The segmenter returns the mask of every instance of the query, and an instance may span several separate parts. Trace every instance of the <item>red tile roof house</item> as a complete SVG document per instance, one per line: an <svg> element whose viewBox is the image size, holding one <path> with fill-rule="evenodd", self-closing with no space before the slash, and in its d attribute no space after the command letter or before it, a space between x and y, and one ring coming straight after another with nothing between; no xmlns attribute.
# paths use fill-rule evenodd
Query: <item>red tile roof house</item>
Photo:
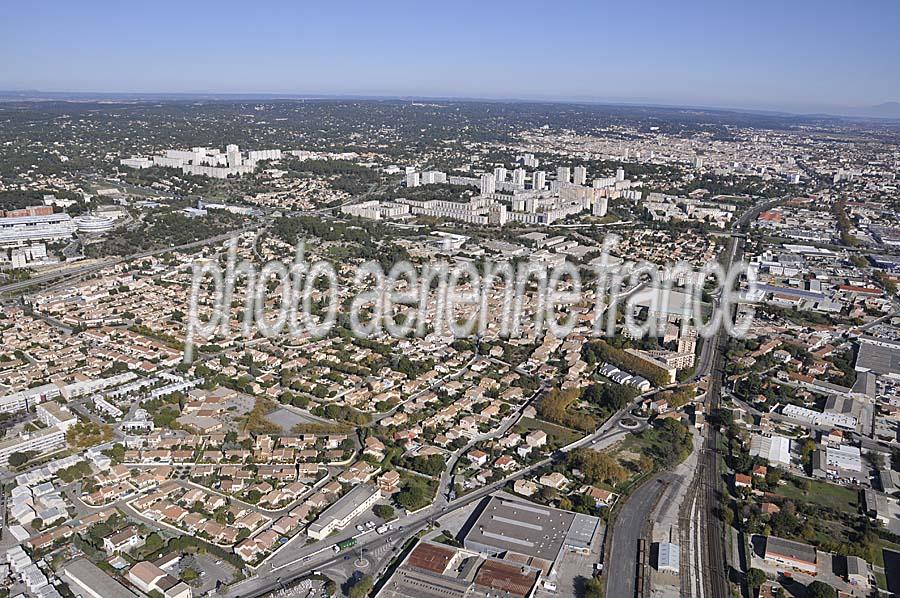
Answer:
<svg viewBox="0 0 900 598"><path fill-rule="evenodd" d="M483 466L487 461L488 455L484 452L480 450L476 449L471 451L468 455L468 459L474 464L479 466Z"/></svg>

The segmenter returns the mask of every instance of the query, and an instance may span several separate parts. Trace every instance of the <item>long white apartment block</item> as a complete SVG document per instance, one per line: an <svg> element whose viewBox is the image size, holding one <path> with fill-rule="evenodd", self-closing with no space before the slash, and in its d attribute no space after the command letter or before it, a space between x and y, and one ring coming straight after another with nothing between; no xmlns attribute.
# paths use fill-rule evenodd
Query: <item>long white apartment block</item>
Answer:
<svg viewBox="0 0 900 598"><path fill-rule="evenodd" d="M32 433L12 438L0 443L0 466L5 467L9 465L9 457L15 453L23 453L31 451L39 453L51 452L64 447L66 443L65 431L58 427L51 427Z"/></svg>
<svg viewBox="0 0 900 598"><path fill-rule="evenodd" d="M24 410L30 407L43 402L60 396L61 392L60 387L55 384L47 384L7 395L0 398L0 413L13 413Z"/></svg>

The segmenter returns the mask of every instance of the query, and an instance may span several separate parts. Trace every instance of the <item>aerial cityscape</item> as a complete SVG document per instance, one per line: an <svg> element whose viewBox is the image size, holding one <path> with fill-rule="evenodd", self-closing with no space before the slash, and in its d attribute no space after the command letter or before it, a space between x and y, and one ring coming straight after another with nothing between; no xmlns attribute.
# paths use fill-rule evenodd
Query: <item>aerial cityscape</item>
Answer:
<svg viewBox="0 0 900 598"><path fill-rule="evenodd" d="M471 6L480 23L452 25L434 7L348 4L343 11L278 2L256 8L225 2L218 9L171 4L165 16L140 7L50 3L7 7L0 86L0 597L163 598L202 597L559 598L900 597L900 76L899 5L871 0L861 9L802 0L770 24L753 7L656 6L660 14L572 1L565 11L584 17L584 32L542 30L543 39L514 38L524 26L544 28L537 6ZM803 14L808 31L784 33ZM587 31L604 20L616 32ZM23 24L43 27L38 41Z"/></svg>

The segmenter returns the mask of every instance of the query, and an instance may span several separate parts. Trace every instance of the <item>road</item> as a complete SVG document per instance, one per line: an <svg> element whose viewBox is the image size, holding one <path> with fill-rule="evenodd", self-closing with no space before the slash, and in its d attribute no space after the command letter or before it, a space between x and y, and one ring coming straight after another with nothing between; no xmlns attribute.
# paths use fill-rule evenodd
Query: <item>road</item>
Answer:
<svg viewBox="0 0 900 598"><path fill-rule="evenodd" d="M314 571L323 569L345 560L346 555L342 553L335 555L330 548L336 543L352 537L357 537L356 549L365 548L370 553L387 544L399 546L437 518L460 509L466 508L488 495L502 488L510 482L523 477L554 462L562 461L570 451L600 442L621 431L620 422L645 395L641 395L607 420L596 431L561 449L549 457L489 485L446 503L436 502L430 507L411 516L404 516L394 521L395 532L382 536L371 533L359 534L351 527L328 538L327 546L322 542L307 546L285 546L256 571L256 575L234 586L221 596L229 598L245 598L261 596L290 584Z"/></svg>
<svg viewBox="0 0 900 598"><path fill-rule="evenodd" d="M703 577L703 598L723 598L728 595L724 554L724 531L717 515L719 479L719 461L716 451L719 444L719 432L715 425L707 425L705 441L702 446L697 473L685 503L691 506L697 520L701 547L692 551L692 556L698 559L697 568ZM611 553L606 565L608 598L635 597L639 568L637 546L642 530L643 522L647 521L655 504L666 484L673 481L672 472L662 472L648 480L625 500L613 524ZM710 386L707 393L708 413L716 414L721 394L726 336L721 328L714 337L705 339L697 364L694 380L710 375ZM782 203L785 198L762 201L744 212L733 224L728 245L724 253L723 266L727 272L731 265L742 258L745 239L744 229L762 212ZM687 554L689 546L684 546L681 554Z"/></svg>
<svg viewBox="0 0 900 598"><path fill-rule="evenodd" d="M664 472L653 477L644 483L628 497L616 517L612 531L610 552L604 568L604 575L606 579L606 594L609 598L632 597L636 595L636 582L638 575L638 542L644 531L643 526L650 518L651 514L667 484L676 482L676 476L670 472Z"/></svg>
<svg viewBox="0 0 900 598"><path fill-rule="evenodd" d="M257 224L212 237L175 246L144 251L121 257L104 259L91 264L70 269L61 270L38 276L25 280L0 286L0 295L5 295L22 291L34 286L62 279L66 281L71 281L111 266L130 261L167 253L223 242L236 235L265 226L265 224Z"/></svg>

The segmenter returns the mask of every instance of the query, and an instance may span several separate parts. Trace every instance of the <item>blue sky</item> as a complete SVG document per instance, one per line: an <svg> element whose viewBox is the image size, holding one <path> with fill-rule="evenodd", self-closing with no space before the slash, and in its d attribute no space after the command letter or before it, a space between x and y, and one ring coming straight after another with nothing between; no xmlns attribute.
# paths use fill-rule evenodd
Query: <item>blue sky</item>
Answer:
<svg viewBox="0 0 900 598"><path fill-rule="evenodd" d="M375 2L298 0L175 2L42 1L4 3L0 35L0 90L143 92L205 92L397 95L590 100L781 109L802 111L900 101L900 0L833 1L829 0L709 0L542 2L453 1Z"/></svg>

